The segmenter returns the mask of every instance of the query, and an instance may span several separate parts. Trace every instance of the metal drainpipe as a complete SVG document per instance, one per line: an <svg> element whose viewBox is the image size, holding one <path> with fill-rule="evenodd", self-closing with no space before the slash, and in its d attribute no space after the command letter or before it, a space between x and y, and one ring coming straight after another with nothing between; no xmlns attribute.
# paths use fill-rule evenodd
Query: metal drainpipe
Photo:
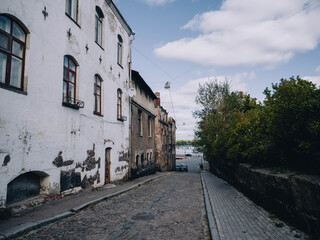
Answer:
<svg viewBox="0 0 320 240"><path fill-rule="evenodd" d="M132 153L131 145L132 131L131 107L131 103L132 99L129 95L129 152L129 163L128 174L128 178L132 177L131 176ZM136 33L132 32L132 39L130 39L129 49L130 53L129 68L129 90L132 86L132 43L135 39L135 34Z"/></svg>

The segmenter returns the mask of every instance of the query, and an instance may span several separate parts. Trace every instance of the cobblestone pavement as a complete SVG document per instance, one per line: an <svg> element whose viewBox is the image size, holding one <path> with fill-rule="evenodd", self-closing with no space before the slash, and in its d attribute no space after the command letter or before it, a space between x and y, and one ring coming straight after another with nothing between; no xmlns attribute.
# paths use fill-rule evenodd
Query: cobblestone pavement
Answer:
<svg viewBox="0 0 320 240"><path fill-rule="evenodd" d="M157 239L188 239L192 240L199 239L210 239L207 222L200 178L198 173L174 173L159 179L155 180L128 192L95 205L81 212L58 223L51 224L47 226L20 237L17 239L78 239L108 239L112 240L119 239L138 240Z"/></svg>
<svg viewBox="0 0 320 240"><path fill-rule="evenodd" d="M303 239L307 237L302 232L291 229L291 228L278 220L272 218L268 212L256 205L235 189L224 181L218 178L209 172L203 171L202 173L209 195L217 228L218 234L221 240L280 240Z"/></svg>

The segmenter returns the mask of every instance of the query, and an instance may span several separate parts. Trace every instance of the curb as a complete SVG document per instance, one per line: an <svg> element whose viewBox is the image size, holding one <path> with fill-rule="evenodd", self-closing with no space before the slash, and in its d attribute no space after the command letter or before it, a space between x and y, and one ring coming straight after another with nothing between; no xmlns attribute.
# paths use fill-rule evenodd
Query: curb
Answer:
<svg viewBox="0 0 320 240"><path fill-rule="evenodd" d="M217 224L214 216L213 209L211 205L205 182L204 183L203 174L201 170L201 180L203 192L204 193L205 203L207 215L209 226L210 231L211 239L218 240L220 240L220 236L217 228Z"/></svg>
<svg viewBox="0 0 320 240"><path fill-rule="evenodd" d="M0 240L5 239L10 239L39 228L58 221L71 216L80 211L103 201L122 194L147 183L161 177L165 176L167 175L163 175L159 176L156 176L138 183L131 186L126 189L113 193L97 199L91 201L80 205L71 209L71 210L58 215L37 221L33 222L27 222L11 228L6 230L2 232L0 232Z"/></svg>

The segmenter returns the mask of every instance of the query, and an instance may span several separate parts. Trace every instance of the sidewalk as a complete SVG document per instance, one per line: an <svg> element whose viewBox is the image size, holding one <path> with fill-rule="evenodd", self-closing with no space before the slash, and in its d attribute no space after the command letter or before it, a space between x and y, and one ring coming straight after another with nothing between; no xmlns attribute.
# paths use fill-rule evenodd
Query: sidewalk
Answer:
<svg viewBox="0 0 320 240"><path fill-rule="evenodd" d="M206 171L202 171L201 174L203 183L205 198L209 198L206 204L207 211L212 210L211 220L210 217L210 212L208 212L208 217L212 240L271 240L284 240L303 239L307 236L299 231L292 229L281 221L271 217L269 213L260 207L256 205L233 187L224 181L218 178L214 175Z"/></svg>
<svg viewBox="0 0 320 240"><path fill-rule="evenodd" d="M21 215L12 217L9 219L0 221L0 239L12 238L18 236L23 233L62 219L72 215L84 208L128 191L155 179L171 173L165 173L157 172L157 173L120 184L118 185L108 184L96 189L88 189L76 194L66 196L58 200L53 200L33 209L21 213Z"/></svg>

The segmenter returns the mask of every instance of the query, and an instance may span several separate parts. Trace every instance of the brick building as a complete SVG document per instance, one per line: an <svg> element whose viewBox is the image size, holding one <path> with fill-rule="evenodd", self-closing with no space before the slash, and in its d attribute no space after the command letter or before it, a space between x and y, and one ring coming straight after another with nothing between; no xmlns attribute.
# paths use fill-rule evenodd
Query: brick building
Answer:
<svg viewBox="0 0 320 240"><path fill-rule="evenodd" d="M130 165L131 173L130 177L134 178L146 175L151 173L155 173L156 169L155 160L155 114L154 101L157 97L156 96L151 89L137 71L132 71L132 87L136 90L136 94L131 100L131 154Z"/></svg>
<svg viewBox="0 0 320 240"><path fill-rule="evenodd" d="M156 157L156 165L157 171L166 171L175 170L175 122L172 118L169 122L168 113L161 105L160 92L156 92L157 99L154 100L154 104L156 113L155 132ZM172 153L174 153L174 161L173 157ZM174 151L173 149L174 146Z"/></svg>

